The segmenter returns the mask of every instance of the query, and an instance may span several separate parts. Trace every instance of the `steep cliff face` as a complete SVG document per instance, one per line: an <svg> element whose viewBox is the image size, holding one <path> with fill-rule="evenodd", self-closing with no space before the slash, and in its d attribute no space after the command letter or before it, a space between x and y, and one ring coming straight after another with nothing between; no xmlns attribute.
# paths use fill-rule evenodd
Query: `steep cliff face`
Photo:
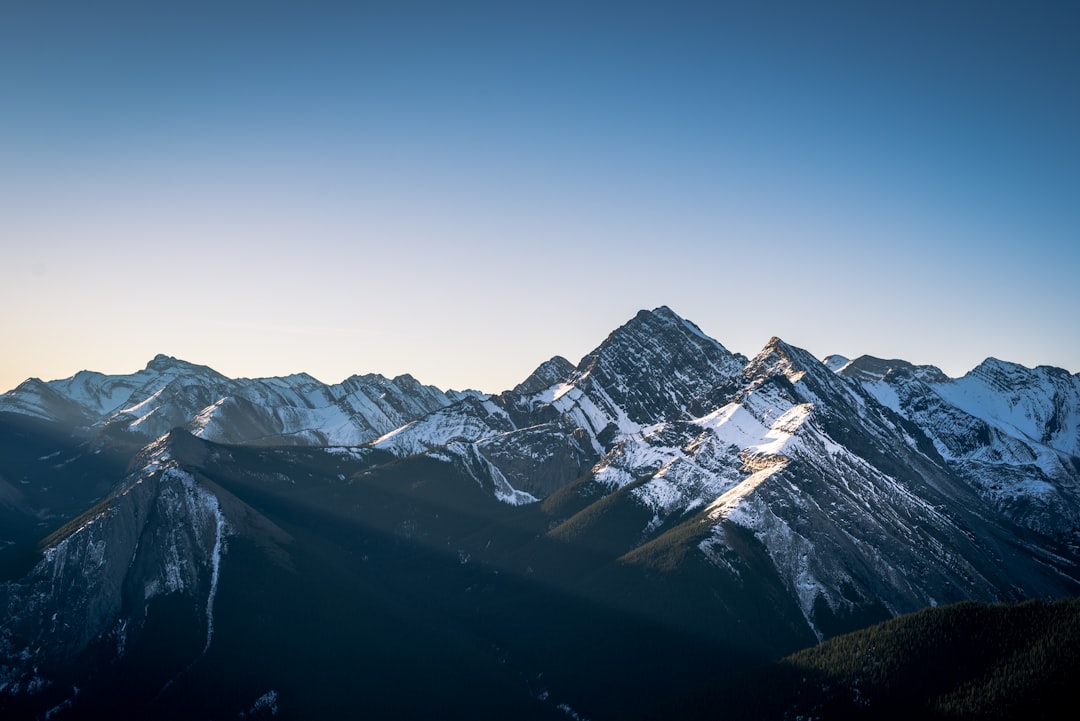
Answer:
<svg viewBox="0 0 1080 721"><path fill-rule="evenodd" d="M741 371L746 359L730 352L695 326L664 306L650 311L641 311L630 321L612 333L600 346L581 361L568 384L579 390L602 415L621 428L629 424L643 425L684 417L696 401L700 402L713 389L724 385ZM588 411L583 409L585 419L596 418ZM598 435L605 427L594 428Z"/></svg>
<svg viewBox="0 0 1080 721"><path fill-rule="evenodd" d="M214 629L213 609L222 558L226 550L230 526L216 495L179 466L173 457L167 437L147 447L136 468L108 498L46 539L41 559L23 580L0 587L6 616L0 631L0 652L6 671L0 683L11 694L45 685L47 677L67 676L90 652L106 660L122 657L129 638L136 636L145 619L148 606L153 599L175 593L194 600L199 610L206 647L210 644Z"/></svg>

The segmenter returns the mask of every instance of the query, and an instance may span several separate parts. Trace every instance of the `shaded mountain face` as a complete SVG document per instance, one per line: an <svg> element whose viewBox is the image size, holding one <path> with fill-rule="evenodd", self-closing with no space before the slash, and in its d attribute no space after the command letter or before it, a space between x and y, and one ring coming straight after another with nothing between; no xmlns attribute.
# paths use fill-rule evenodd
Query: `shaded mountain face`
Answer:
<svg viewBox="0 0 1080 721"><path fill-rule="evenodd" d="M111 696L135 663L145 677L136 715L160 712L182 696L186 715L238 716L273 690L275 703L300 717L347 707L349 678L374 673L367 697L392 708L416 679L389 627L428 650L430 660L465 658L427 703L479 703L476 678L503 715L621 717L728 668L781 655L828 637L923 607L961 600L1002 601L1075 595L1080 587L1080 379L1056 368L1027 369L991 359L960 380L901 360L817 358L775 337L751 360L733 353L663 306L636 314L575 366L556 355L513 389L497 395L445 392L404 377L359 376L329 387L307 376L235 381L202 367L160 356L131 377L82 373L60 382L30 381L0 398L0 510L11 520L1 601L9 611L0 635L0 696L13 712L124 710ZM213 679L268 638L278 639L244 681L225 690ZM306 660L308 685L293 682L295 647ZM184 629L185 642L159 643L169 629ZM330 634L339 654L318 656Z"/></svg>

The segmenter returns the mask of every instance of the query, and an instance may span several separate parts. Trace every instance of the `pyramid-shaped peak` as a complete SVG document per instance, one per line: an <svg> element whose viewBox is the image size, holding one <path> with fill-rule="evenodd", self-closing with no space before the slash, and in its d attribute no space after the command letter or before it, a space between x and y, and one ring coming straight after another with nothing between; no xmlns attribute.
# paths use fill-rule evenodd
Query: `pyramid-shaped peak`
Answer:
<svg viewBox="0 0 1080 721"><path fill-rule="evenodd" d="M815 373L822 372L827 375L833 374L823 362L807 351L787 343L777 336L773 336L756 356L749 361L744 372L751 377L762 378L778 374L782 374L794 382L808 372Z"/></svg>
<svg viewBox="0 0 1080 721"><path fill-rule="evenodd" d="M802 351L794 346L790 345L778 336L773 336L768 341L758 355L777 354L786 357L790 357L798 354Z"/></svg>
<svg viewBox="0 0 1080 721"><path fill-rule="evenodd" d="M643 310L610 334L600 346L583 358L570 382L578 385L585 384L597 391L596 397L601 404L617 406L634 423L648 423L680 416L696 399L738 375L747 359L731 352L665 306L650 310Z"/></svg>
<svg viewBox="0 0 1080 721"><path fill-rule="evenodd" d="M536 393L568 379L573 375L575 368L572 363L563 357L557 355L543 363L534 370L527 379L514 387L513 393L528 394Z"/></svg>
<svg viewBox="0 0 1080 721"><path fill-rule="evenodd" d="M667 344L688 342L695 346L706 345L730 355L730 352L717 341L707 335L694 323L685 319L666 306L660 306L651 310L640 310L634 317L611 333L604 343L594 353L603 350L606 346L636 339L638 343L648 337L661 339Z"/></svg>

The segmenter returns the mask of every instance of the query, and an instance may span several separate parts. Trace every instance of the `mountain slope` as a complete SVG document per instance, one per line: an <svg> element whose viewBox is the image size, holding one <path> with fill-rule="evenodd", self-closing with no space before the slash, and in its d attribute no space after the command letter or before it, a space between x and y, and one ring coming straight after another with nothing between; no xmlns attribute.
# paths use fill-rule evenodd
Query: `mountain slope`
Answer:
<svg viewBox="0 0 1080 721"><path fill-rule="evenodd" d="M1080 378L1059 369L1044 367L1033 369L989 359L960 379L949 379L934 368L918 368L899 361L883 361L863 356L837 371L854 379L887 406L920 428L933 444L934 450L948 467L971 486L1002 515L1029 528L1069 539L1080 527L1080 419Z"/></svg>
<svg viewBox="0 0 1080 721"><path fill-rule="evenodd" d="M1080 569L1067 547L1007 523L968 486L918 447L927 445L916 427L907 426L857 385L835 375L809 354L775 339L747 365L734 401L677 431L667 425L638 441L630 438L608 464L598 466L594 481L616 487L633 482L632 498L647 511L635 532L626 530L626 560L665 569L705 558L716 567L742 574L776 573L819 638L928 605L964 599L1014 600L1025 595L1066 596L1079 589ZM604 522L587 507L567 523L577 526ZM656 449L654 438L667 436L668 443ZM747 530L756 542L746 548Z"/></svg>
<svg viewBox="0 0 1080 721"><path fill-rule="evenodd" d="M33 717L55 707L77 718L105 713L113 717L237 716L271 690L285 718L302 718L359 708L376 715L457 713L479 718L561 718L568 708L596 718L626 713L652 697L654 687L689 688L711 670L701 659L728 658L725 665L747 658L746 646L724 639L724 631L690 634L659 607L649 614L619 598L619 590L646 580L627 578L600 596L561 569L578 551L548 543L541 537L546 519L535 504L518 508L495 500L463 468L422 455L401 460L378 450L231 447L209 443L177 430L148 450L114 495L47 541L43 559L24 580L3 586L6 619L1 637L0 713ZM417 673L431 681L416 695ZM633 651L645 647L656 655L644 659ZM630 679L636 689L611 694Z"/></svg>
<svg viewBox="0 0 1080 721"><path fill-rule="evenodd" d="M723 718L769 720L803 717L830 719L1022 719L1058 716L1073 703L1073 680L1080 671L1080 600L987 605L969 602L919 611L828 641L732 679L717 679L652 718L716 719L715 698L722 697L734 700L725 709Z"/></svg>
<svg viewBox="0 0 1080 721"><path fill-rule="evenodd" d="M159 355L142 370L128 376L111 376L85 371L67 379L45 383L33 378L0 397L0 413L16 413L64 423L83 429L84 434L141 444L165 434L174 427L183 427L206 438L223 442L268 445L297 444L328 445L360 445L406 423L467 396L478 396L476 392L458 393L423 385L407 374L391 379L375 374L351 377L340 384L328 386L305 374L263 379L230 379L206 367Z"/></svg>
<svg viewBox="0 0 1080 721"><path fill-rule="evenodd" d="M327 631L304 619L329 615L358 646L371 635L371 652L332 643L345 668L377 678L368 689L378 708L389 708L408 685L408 663L377 624L408 628L409 643L433 643L431 659L466 658L460 673L486 679L503 714L545 717L563 705L589 718L616 718L718 673L917 609L964 600L991 602L1074 596L1080 591L1079 380L1063 371L989 361L960 380L898 360L828 358L825 363L775 337L751 360L730 352L666 307L639 312L575 365L556 355L513 389L494 396L438 391L410 379L358 375L335 387L302 375L276 379L229 379L202 367L160 357L132 377L83 373L56 383L29 381L0 399L0 512L14 521L6 580L0 591L8 616L0 630L0 698L33 716L56 705L117 710L107 698L134 666L145 669L139 713L159 712L168 686L194 698L210 687L223 696L180 705L191 715L238 715L273 689L279 704L331 713L319 695L346 704L342 670L314 653ZM232 695L214 679L245 656L245 644L269 632L276 648ZM305 684L289 683L290 643L312 652ZM26 546L74 516L33 554ZM455 674L440 698L448 702L464 683ZM155 655L153 639L173 638L170 651ZM353 606L370 614L370 621L348 621ZM379 672L373 654L395 659ZM602 689L628 685L618 700Z"/></svg>
<svg viewBox="0 0 1080 721"><path fill-rule="evenodd" d="M617 329L571 372L561 358L546 362L517 388L478 404L452 406L389 434L376 441L376 446L398 454L422 453L458 441L466 444L483 467L480 480L499 488L504 497L512 497L513 491L523 491L534 499L546 496L584 473L627 437L640 436L650 424L690 417L710 393L727 386L738 374L746 360L732 353L664 306L651 311L643 311Z"/></svg>

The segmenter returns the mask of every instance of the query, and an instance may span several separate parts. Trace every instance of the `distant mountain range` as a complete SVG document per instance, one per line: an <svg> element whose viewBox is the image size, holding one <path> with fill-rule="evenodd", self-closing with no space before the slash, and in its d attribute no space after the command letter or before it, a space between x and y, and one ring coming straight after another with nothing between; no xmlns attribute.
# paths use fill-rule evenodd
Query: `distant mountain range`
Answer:
<svg viewBox="0 0 1080 721"><path fill-rule="evenodd" d="M109 376L85 371L61 381L29 380L0 398L0 712L15 717L121 717L308 718L327 715L610 718L653 712L727 674L899 615L958 601L1006 602L1074 597L1080 589L1080 374L989 359L960 379L949 379L937 368L868 357L820 359L775 337L751 360L730 351L666 307L640 312L576 364L554 356L513 389L497 395L439 390L408 377L356 376L331 387L305 375L266 379L229 379L208 368L160 355L132 376Z"/></svg>

